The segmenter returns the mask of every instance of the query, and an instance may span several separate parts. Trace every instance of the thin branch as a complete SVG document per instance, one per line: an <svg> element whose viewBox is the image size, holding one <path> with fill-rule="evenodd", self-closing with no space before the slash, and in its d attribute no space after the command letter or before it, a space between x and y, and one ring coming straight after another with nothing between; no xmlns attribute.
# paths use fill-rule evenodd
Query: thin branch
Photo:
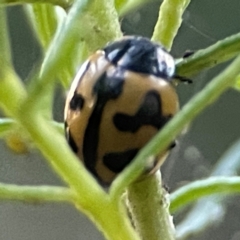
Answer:
<svg viewBox="0 0 240 240"><path fill-rule="evenodd" d="M57 6L59 6L65 9L67 9L71 6L73 1L69 0L0 0L0 6L9 6L27 4L25 3L33 4L37 3L50 4Z"/></svg>
<svg viewBox="0 0 240 240"><path fill-rule="evenodd" d="M162 182L160 172L159 170L156 174L146 177L140 180L135 182L128 187L127 196L128 194L128 206L132 216L133 224L142 239L146 239L157 240L161 239L168 240L175 240L175 231L171 216L169 212L169 201L167 192L162 188Z"/></svg>
<svg viewBox="0 0 240 240"><path fill-rule="evenodd" d="M13 119L5 118L0 118L0 136L2 136L7 132L12 129L12 127L15 122Z"/></svg>
<svg viewBox="0 0 240 240"><path fill-rule="evenodd" d="M236 81L235 85L234 86L236 90L240 91L240 76L239 76Z"/></svg>
<svg viewBox="0 0 240 240"><path fill-rule="evenodd" d="M76 195L73 190L70 189L65 187L47 186L22 186L11 184L6 184L0 183L0 201L3 200L7 200L20 201L36 203L49 202L67 202L72 203L76 200Z"/></svg>
<svg viewBox="0 0 240 240"><path fill-rule="evenodd" d="M56 10L60 8L56 8L52 5L48 4L27 4L25 7L25 11L27 15L29 18L29 23L33 28L34 32L38 39L44 51L46 50L50 43L55 33L58 26L59 22L63 21L66 16L66 12L62 11L58 11Z"/></svg>
<svg viewBox="0 0 240 240"><path fill-rule="evenodd" d="M152 40L160 43L168 50L170 50L174 39L182 22L182 16L185 10L190 2L190 0L165 0L160 7L159 12L159 16L157 22L155 26L154 31L152 38Z"/></svg>
<svg viewBox="0 0 240 240"><path fill-rule="evenodd" d="M5 61L2 57L0 53L0 66L1 64L0 71L1 80L0 83L0 98L1 106L7 115L14 115L17 111L19 109L19 105L26 99L26 93L25 89L21 80L17 75L12 68L13 67L6 62ZM9 93L10 95L15 97L9 97Z"/></svg>
<svg viewBox="0 0 240 240"><path fill-rule="evenodd" d="M15 123L16 125L16 121L10 118L0 118L0 136L2 136L7 132L11 130L12 130L13 126L14 126ZM51 123L59 133L64 134L64 124L59 122L53 121L51 121Z"/></svg>
<svg viewBox="0 0 240 240"><path fill-rule="evenodd" d="M34 86L32 86L29 98L27 101L29 108L38 108L39 100L40 99L44 98L45 93L54 82L59 70L65 67L66 61L66 56L70 56L75 53L77 48L82 41L86 41L91 50L96 50L96 48L102 47L107 42L121 36L120 26L118 20L117 15L113 8L112 1L98 1L80 0L75 2L69 11L66 19L55 35L53 40L50 45L43 63L40 75L36 80ZM99 9L104 9L104 11L99 11Z"/></svg>
<svg viewBox="0 0 240 240"><path fill-rule="evenodd" d="M173 213L183 206L192 202L202 197L213 194L220 193L229 193L227 194L234 193L240 193L240 177L210 177L210 178L193 182L183 187L171 194L171 198L170 196L171 202L170 211Z"/></svg>
<svg viewBox="0 0 240 240"><path fill-rule="evenodd" d="M11 54L10 43L8 29L6 19L6 9L1 7L0 10L0 48L1 58L5 60L8 64L11 64L12 60L11 58Z"/></svg>
<svg viewBox="0 0 240 240"><path fill-rule="evenodd" d="M181 76L190 76L195 74L205 69L213 67L221 63L231 59L240 53L240 33L233 35L222 40L205 49L200 50L195 53L189 57L180 60L177 64L177 74Z"/></svg>

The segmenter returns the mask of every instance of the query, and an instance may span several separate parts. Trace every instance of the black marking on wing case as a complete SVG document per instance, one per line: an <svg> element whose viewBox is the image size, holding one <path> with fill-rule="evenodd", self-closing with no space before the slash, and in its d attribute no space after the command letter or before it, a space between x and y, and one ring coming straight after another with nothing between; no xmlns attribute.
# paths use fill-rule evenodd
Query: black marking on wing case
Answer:
<svg viewBox="0 0 240 240"><path fill-rule="evenodd" d="M119 152L109 153L104 156L103 161L104 165L108 167L109 169L115 173L120 173L133 159L136 155L139 150L140 149L131 149L123 152Z"/></svg>
<svg viewBox="0 0 240 240"><path fill-rule="evenodd" d="M83 144L83 152L84 162L87 168L98 178L95 168L99 138L99 130L103 111L107 102L111 99L116 99L121 93L123 88L124 80L122 72L116 72L109 77L105 72L97 81L93 89L93 94L97 96L96 104L90 117L85 133Z"/></svg>
<svg viewBox="0 0 240 240"><path fill-rule="evenodd" d="M130 132L134 133L140 129L143 125L150 125L158 129L159 129L172 117L170 116L163 116L162 113L162 107L161 100L159 95L157 91L152 90L152 91L147 92L142 103L139 108L137 112L133 116L123 113L118 113L114 115L113 120L114 124L118 130L126 132Z"/></svg>
<svg viewBox="0 0 240 240"><path fill-rule="evenodd" d="M80 110L84 107L84 103L85 101L82 95L77 93L76 91L75 91L73 96L71 100L70 101L69 105L70 109L76 111L76 110Z"/></svg>

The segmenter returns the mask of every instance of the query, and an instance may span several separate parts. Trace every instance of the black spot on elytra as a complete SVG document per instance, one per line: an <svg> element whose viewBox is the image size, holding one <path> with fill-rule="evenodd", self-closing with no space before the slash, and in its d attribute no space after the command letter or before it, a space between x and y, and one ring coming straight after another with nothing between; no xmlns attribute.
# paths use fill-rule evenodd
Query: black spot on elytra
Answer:
<svg viewBox="0 0 240 240"><path fill-rule="evenodd" d="M78 92L74 92L74 95L70 101L69 105L71 110L81 110L83 108L84 104L84 99L82 95L77 93Z"/></svg>
<svg viewBox="0 0 240 240"><path fill-rule="evenodd" d="M103 161L104 165L109 169L115 173L118 173L122 171L131 161L136 155L139 149L132 149L124 152L121 152L109 153L104 156Z"/></svg>
<svg viewBox="0 0 240 240"><path fill-rule="evenodd" d="M93 95L96 95L97 98L95 106L91 115L89 119L87 127L85 132L83 144L83 155L85 166L97 177L99 177L95 171L95 167L97 155L97 151L99 139L99 129L103 111L107 102L112 99L115 99L121 94L123 87L124 82L123 71L116 71L110 75L107 75L107 72L103 73L101 77L97 81L93 88Z"/></svg>
<svg viewBox="0 0 240 240"><path fill-rule="evenodd" d="M137 111L135 115L132 116L127 114L122 113L118 113L114 115L113 120L114 124L118 130L123 131L130 132L134 133L134 132L138 131L138 129L144 125L150 125L158 129L159 129L172 117L170 116L163 116L162 113L162 107L161 100L159 95L157 91L152 90L152 91L147 92L142 103Z"/></svg>

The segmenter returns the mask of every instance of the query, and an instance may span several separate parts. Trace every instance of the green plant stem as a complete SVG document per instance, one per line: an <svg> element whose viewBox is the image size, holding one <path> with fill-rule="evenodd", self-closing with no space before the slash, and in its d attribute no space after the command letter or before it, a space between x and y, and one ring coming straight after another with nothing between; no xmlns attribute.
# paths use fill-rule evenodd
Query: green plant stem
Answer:
<svg viewBox="0 0 240 240"><path fill-rule="evenodd" d="M143 240L147 239L156 240L162 239L167 240L174 240L175 231L171 216L170 216L168 208L169 208L169 201L167 192L161 187L162 185L161 179L160 172L155 174L144 178L131 184L128 188L128 198L129 204L128 204L132 217L133 223L136 229L140 236Z"/></svg>
<svg viewBox="0 0 240 240"><path fill-rule="evenodd" d="M120 11L126 4L128 4L129 0L114 0L114 4L117 12L121 12Z"/></svg>
<svg viewBox="0 0 240 240"><path fill-rule="evenodd" d="M182 130L185 126L189 123L209 105L215 101L223 92L234 84L237 76L240 72L240 56L238 56L229 67L216 77L199 93L191 99L191 101L183 107L183 109L169 122L166 125L147 145L144 149L139 152L139 153L129 166L129 167L122 172L116 179L111 186L110 193L112 196L114 198L122 194L125 188L135 180L144 170L146 164L146 160L160 152L163 152L169 145L173 140Z"/></svg>
<svg viewBox="0 0 240 240"><path fill-rule="evenodd" d="M53 121L51 122L52 124L58 132L62 135L64 135L65 134L64 129L64 123L60 122Z"/></svg>
<svg viewBox="0 0 240 240"><path fill-rule="evenodd" d="M44 3L50 4L62 7L62 8L67 9L72 5L72 1L70 0L0 0L0 6L8 6L24 4L29 3L29 4Z"/></svg>
<svg viewBox="0 0 240 240"><path fill-rule="evenodd" d="M71 56L76 51L76 47L84 40L87 44L91 44L90 50L95 50L95 49L103 46L109 40L117 38L121 34L116 12L113 11L112 1L106 1L95 0L94 2L87 0L79 0L74 3L68 14L66 19L55 35L53 40L47 52L42 66L41 73L30 92L29 102L33 103L31 107L38 106L38 100L42 98L47 90L53 83L60 69L64 68L66 56ZM95 18L91 15L92 19L86 16L90 16L85 13L86 8L91 8L92 14L96 14ZM91 21L95 31L93 34L92 28L88 27ZM104 15L103 19L100 18Z"/></svg>
<svg viewBox="0 0 240 240"><path fill-rule="evenodd" d="M31 110L27 113L30 115L26 115L24 109L19 113L18 118L23 127L26 129L38 147L55 170L69 185L77 194L77 198L75 203L85 214L89 216L104 234L107 238L112 240L129 239L138 239L127 217L124 218L124 212L121 211L121 206L118 205L119 201L111 202L109 201L109 197L93 178L86 170L69 148L63 136L56 131L49 123L43 120L40 116L31 114ZM119 226L123 226L121 230L121 234L118 230ZM54 141L52 140L54 135ZM110 214L112 218L109 218ZM116 237L116 232L118 233Z"/></svg>
<svg viewBox="0 0 240 240"><path fill-rule="evenodd" d="M66 141L63 137L49 122L44 120L35 109L28 108L28 102L26 99L26 94L21 82L13 72L3 64L0 70L0 101L3 106L5 111L16 118L25 130L26 129L44 154L48 157L49 161L65 180L70 184L86 190L86 199L99 195L99 198L103 197L104 198L106 194L104 192L93 179L85 170L83 166L79 164L79 162L67 146ZM90 186L86 189L86 185L83 179L86 179ZM79 190L80 196L82 196L81 190ZM53 135L56 140L52 141ZM14 98L10 97L14 94Z"/></svg>
<svg viewBox="0 0 240 240"><path fill-rule="evenodd" d="M211 194L222 193L232 193L232 194L236 193L240 193L240 177L210 177L210 178L203 180L196 181L185 186L180 188L180 189L171 194L171 198L170 196L171 202L170 211L173 213L177 211L180 208L187 204L200 198Z"/></svg>
<svg viewBox="0 0 240 240"><path fill-rule="evenodd" d="M97 211L94 213L98 216L93 216L101 221L95 221L95 223L99 228L99 229L103 231L105 238L109 240L140 240L139 236L136 233L133 229L131 224L126 214L126 212L122 205L119 205L119 203L113 202L109 199L109 201L102 201L99 199L101 201L97 201L98 207Z"/></svg>
<svg viewBox="0 0 240 240"><path fill-rule="evenodd" d="M115 9L115 5L114 0L95 0L88 10L87 14L84 14L81 20L83 22L82 24L86 30L82 34L82 36L88 45L91 52L96 50L105 46L107 42L115 40L122 36L122 32L121 31L117 13ZM87 31L87 29L91 29L91 31Z"/></svg>
<svg viewBox="0 0 240 240"><path fill-rule="evenodd" d="M64 22L59 26L58 30L53 39L46 53L40 74L34 80L29 91L29 96L28 100L30 106L28 108L35 108L36 111L43 110L41 106L38 106L42 103L38 99L44 99L47 93L49 93L49 89L52 89L55 80L61 69L64 69L66 56L71 56L71 52L73 51L73 47L78 41L79 38L77 29L78 19L80 19L81 15L88 6L90 1L88 0L80 0L75 2Z"/></svg>
<svg viewBox="0 0 240 240"><path fill-rule="evenodd" d="M14 120L10 118L0 118L0 137L4 135L9 131L12 130L14 125L18 123ZM52 121L51 123L60 134L63 135L64 133L64 125L65 124L61 123L55 121Z"/></svg>
<svg viewBox="0 0 240 240"><path fill-rule="evenodd" d="M233 35L222 40L205 49L200 50L195 53L189 57L182 59L177 64L177 74L181 76L190 76L195 74L205 69L210 68L221 63L231 59L232 58L239 54L240 50L240 33Z"/></svg>
<svg viewBox="0 0 240 240"><path fill-rule="evenodd" d="M6 134L6 132L7 132L12 129L12 127L15 122L14 120L7 118L0 118L0 137Z"/></svg>
<svg viewBox="0 0 240 240"><path fill-rule="evenodd" d="M107 195L91 176L78 161L67 145L65 140L62 135L61 135L52 128L39 116L38 101L43 97L45 93L52 84L57 71L61 68L66 56L68 56L72 49L72 45L79 39L81 31L82 23L80 22L81 16L87 6L89 1L76 1L76 2L69 12L68 17L62 26L62 29L58 31L47 53L40 77L34 86L32 86L29 97L22 106L17 117L22 125L27 131L53 167L62 177L77 193L79 198L76 204L81 206L82 210L92 219L96 222L105 235L109 235L113 234L112 229L116 228L115 224L111 219L107 220L105 219L110 217L102 212L106 204L108 198ZM131 228L130 223L123 218L117 208L115 208L115 217L119 222L124 221L122 224L126 228L118 235L120 240L122 235L126 236L129 235L129 239L134 239L135 233ZM119 239L111 236L112 239ZM54 136L54 141L52 141L52 136ZM111 214L108 210L106 214Z"/></svg>
<svg viewBox="0 0 240 240"><path fill-rule="evenodd" d="M32 4L34 5L27 4L24 9L29 19L29 23L30 23L36 36L39 41L40 45L42 48L42 54L44 55L46 50L51 42L52 39L57 29L59 24L63 21L67 14L63 11L61 11L54 6L49 4ZM50 88L50 85L45 92L44 96L41 99L39 109L42 109L43 113L48 119L52 119L52 114L53 98L55 86L53 84ZM66 63L66 69L60 71L61 74L58 74L58 76L65 72L64 76L61 76L60 79L64 81L66 78L69 82L70 76L65 74L68 66ZM28 88L32 89L31 88L35 83L36 77L28 83Z"/></svg>
<svg viewBox="0 0 240 240"><path fill-rule="evenodd" d="M90 175L83 166L79 164L79 162L70 150L66 144L66 142L62 135L49 125L49 123L39 119L37 116L27 117L24 111L18 117L21 123L34 139L39 148L49 160L53 167L71 187L74 191L74 196L72 191L68 190L67 193L63 188L39 187L21 187L13 185L0 185L0 195L1 199L8 199L32 201L67 201L74 200L74 204L89 216L109 240L123 240L121 239L135 240L139 239L132 227L123 208L119 201L110 201L109 197ZM52 141L52 136L54 136L54 141Z"/></svg>
<svg viewBox="0 0 240 240"><path fill-rule="evenodd" d="M73 193L75 192L65 187L47 186L23 186L11 184L6 184L0 183L0 201L3 200L26 201L24 202L40 203L47 202L51 201L52 202L69 202L73 203L76 198L76 194Z"/></svg>
<svg viewBox="0 0 240 240"><path fill-rule="evenodd" d="M21 81L18 77L13 70L11 59L11 54L9 42L10 42L8 34L8 29L7 29L5 9L0 7L0 53L1 51L0 58L0 105L8 115L12 115L18 110L19 106L23 101L26 96L26 92Z"/></svg>
<svg viewBox="0 0 240 240"><path fill-rule="evenodd" d="M167 50L170 50L174 39L182 22L182 16L185 10L189 4L191 0L164 0L160 7L158 20L155 26L154 31L152 38L152 41L158 42L162 44Z"/></svg>
<svg viewBox="0 0 240 240"><path fill-rule="evenodd" d="M28 16L30 21L29 22L32 26L36 35L40 42L40 43L45 51L46 50L50 43L53 37L58 26L58 18L55 7L51 5L47 4L35 4L31 5L26 5L25 12L26 12Z"/></svg>
<svg viewBox="0 0 240 240"><path fill-rule="evenodd" d="M62 67L61 63L69 54L68 50L71 48L71 44L78 39L79 32L75 30L79 30L78 25L82 25L80 20L83 13L91 1L85 0L80 0L75 2L70 10L67 18L62 27L62 31L58 31L59 35L55 35L55 40L52 44L47 54L47 58L38 80L31 90L28 99L22 104L21 109L16 116L22 125L29 133L49 161L55 169L63 178L66 182L78 192L80 196L84 195L81 189L85 189L85 200L83 197L83 207L85 204L89 205L89 201L91 202L97 196L104 198L107 196L102 189L79 162L69 148L64 138L49 125L40 115L39 109L37 107L39 101L52 83L54 79L55 73L59 67ZM95 1L99 6L104 1ZM109 1L105 1L104 4L110 5ZM52 141L52 136L55 136L56 141ZM86 181L89 185L86 189Z"/></svg>
<svg viewBox="0 0 240 240"><path fill-rule="evenodd" d="M239 76L236 81L236 82L235 86L234 86L236 90L240 91L240 76Z"/></svg>
<svg viewBox="0 0 240 240"><path fill-rule="evenodd" d="M123 240L121 239L137 240L138 238L131 225L126 215L119 204L119 200L110 202L109 197L82 165L67 145L66 141L61 134L54 129L48 122L43 119L37 109L31 107L32 105L28 98L21 107L17 113L14 111L16 117L22 126L27 131L46 158L51 165L76 193L77 197L75 205L79 207L85 214L89 216L109 240ZM9 86L3 86L6 88Z"/></svg>
<svg viewBox="0 0 240 240"><path fill-rule="evenodd" d="M93 196L101 198L105 198L106 194L89 173L85 169L83 165L79 163L79 161L74 154L69 148L66 141L62 135L46 121L38 115L33 116L31 113L28 117L24 112L26 111L21 111L18 116L18 118L23 126L28 132L39 148L46 157L49 162L53 167L68 184L78 192L80 196L85 196L81 199L83 200L83 205L88 204L88 201L92 201ZM52 136L54 136L54 141L52 141Z"/></svg>
<svg viewBox="0 0 240 240"><path fill-rule="evenodd" d="M8 64L11 64L11 55L10 44L8 30L6 20L6 15L5 8L1 7L0 10L0 51L1 55L0 59L4 59Z"/></svg>
<svg viewBox="0 0 240 240"><path fill-rule="evenodd" d="M46 52L53 38L57 31L62 25L66 18L67 14L65 11L55 7L49 4L32 4L34 5L27 4L24 9L29 19L29 21L32 26L36 36L41 44L43 51L43 55ZM65 64L64 68L60 69L57 74L57 78L61 80L62 85L66 88L68 88L73 75L79 62L76 63L76 59L79 59L80 54L78 53L83 49L79 48L79 51L74 52L73 56L68 56L68 58L65 58L64 64ZM49 95L49 104L47 104L47 100L45 105L52 106L51 102L53 93L52 94L53 89L49 88L49 92L44 94L46 98ZM36 82L32 78L30 84Z"/></svg>
<svg viewBox="0 0 240 240"><path fill-rule="evenodd" d="M23 85L21 81L9 65L0 56L0 67L1 65L0 72L0 105L4 110L6 114L10 116L14 115L18 111L21 104L26 98L26 92Z"/></svg>

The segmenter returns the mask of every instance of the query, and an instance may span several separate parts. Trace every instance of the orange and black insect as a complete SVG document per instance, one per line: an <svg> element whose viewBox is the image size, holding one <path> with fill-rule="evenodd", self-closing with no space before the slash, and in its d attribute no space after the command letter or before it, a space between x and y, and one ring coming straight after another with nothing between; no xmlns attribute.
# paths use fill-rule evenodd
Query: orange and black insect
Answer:
<svg viewBox="0 0 240 240"><path fill-rule="evenodd" d="M108 185L113 181L117 174L121 172L131 161L142 147L153 137L178 110L178 97L171 83L173 77L175 72L175 63L173 58L161 45L151 42L149 39L137 36L130 36L111 43L88 58L78 71L70 89L66 102L65 109L65 129L68 142L72 149L79 157L83 162L87 169L96 177L101 184ZM156 157L156 162L153 170L158 169L167 155L167 150L166 153Z"/></svg>

